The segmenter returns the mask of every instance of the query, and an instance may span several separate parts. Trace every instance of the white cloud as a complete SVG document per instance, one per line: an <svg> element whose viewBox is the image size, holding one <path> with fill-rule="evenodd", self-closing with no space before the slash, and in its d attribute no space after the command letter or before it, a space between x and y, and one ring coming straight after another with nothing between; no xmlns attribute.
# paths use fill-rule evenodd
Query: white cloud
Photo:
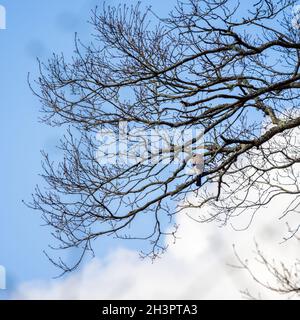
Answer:
<svg viewBox="0 0 300 320"><path fill-rule="evenodd" d="M183 214L177 218L180 225L180 236L175 245L171 245L168 252L160 259L153 263L147 260L140 260L137 252L123 249L119 249L102 259L95 259L86 265L82 271L70 275L64 279L41 282L31 282L22 284L12 298L25 299L237 299L242 298L239 290L248 288L255 294L262 289L253 283L246 271L234 269L226 264L235 262L232 247L235 242L238 252L244 257L251 258L254 247L254 238L259 242L263 243L262 249L272 258L286 257L284 261L293 262L296 242L292 240L284 244L279 244L283 234L281 233L284 223L276 220L276 213L284 201L278 199L268 208L260 212L248 230L241 232L234 231L230 226L220 228L213 223L205 224L196 223ZM269 292L263 292L263 297L270 298ZM242 216L240 223L246 223L246 216ZM194 214L190 210L188 214Z"/></svg>

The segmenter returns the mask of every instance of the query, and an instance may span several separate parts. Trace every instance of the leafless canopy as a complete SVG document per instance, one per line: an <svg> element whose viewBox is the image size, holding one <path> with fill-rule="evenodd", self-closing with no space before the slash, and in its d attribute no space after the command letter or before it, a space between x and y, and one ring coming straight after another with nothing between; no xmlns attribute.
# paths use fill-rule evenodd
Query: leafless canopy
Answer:
<svg viewBox="0 0 300 320"><path fill-rule="evenodd" d="M91 43L80 41L76 36L74 57L70 59L55 54L47 63L40 63L40 76L33 90L41 101L44 122L52 126L66 125L69 129L60 146L65 155L60 163L54 163L45 152L43 176L48 188L37 188L30 207L42 211L46 223L52 226L61 248L80 247L83 253L75 266L69 267L61 261L57 264L66 271L76 268L87 251L93 250L92 242L101 236L110 235L120 238L148 239L150 245L144 253L153 257L165 250L163 243L165 235L175 236L176 227L172 218L186 207L199 207L199 215L193 218L199 221L219 219L225 223L230 218L246 211L253 213L283 192L291 196L290 206L283 214L297 210L299 202L299 176L295 167L299 161L300 144L292 133L300 124L298 109L300 81L300 36L292 9L295 1L256 0L241 4L234 0L189 0L178 3L166 18L162 18L141 4L133 7L122 6L114 7L105 6L92 12L91 24L94 28ZM164 163L160 161L153 163L140 161L133 164L124 163L121 158L113 164L100 162L95 151L100 148L96 138L97 131L106 130L118 133L119 122L127 122L129 130L176 129L182 132L194 127L202 127L205 139L203 149L205 165L200 189L195 183L198 177L185 174L187 161ZM166 152L171 158L176 149L173 144ZM202 211L206 205L214 209Z"/></svg>
<svg viewBox="0 0 300 320"><path fill-rule="evenodd" d="M234 248L234 251L239 264L234 266L241 269L245 269L253 280L253 281L258 284L260 288L266 289L267 292L274 292L276 297L281 295L290 299L299 297L300 293L300 280L299 276L300 266L299 258L290 266L281 261L277 261L266 256L264 252L263 253L256 242L255 258L254 263L250 264L248 260L243 260ZM255 295L247 288L241 292L246 298L254 300L265 298L261 294ZM260 275L263 271L264 276Z"/></svg>

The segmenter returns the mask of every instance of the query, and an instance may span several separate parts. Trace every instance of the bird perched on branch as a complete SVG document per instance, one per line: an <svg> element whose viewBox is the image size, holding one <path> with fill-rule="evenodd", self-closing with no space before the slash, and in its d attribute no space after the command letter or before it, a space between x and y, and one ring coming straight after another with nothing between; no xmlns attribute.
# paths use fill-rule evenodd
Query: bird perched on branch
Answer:
<svg viewBox="0 0 300 320"><path fill-rule="evenodd" d="M203 155L199 154L194 154L192 157L191 161L194 168L195 175L196 173L197 175L196 186L201 187L202 183L201 182L202 175L204 164Z"/></svg>

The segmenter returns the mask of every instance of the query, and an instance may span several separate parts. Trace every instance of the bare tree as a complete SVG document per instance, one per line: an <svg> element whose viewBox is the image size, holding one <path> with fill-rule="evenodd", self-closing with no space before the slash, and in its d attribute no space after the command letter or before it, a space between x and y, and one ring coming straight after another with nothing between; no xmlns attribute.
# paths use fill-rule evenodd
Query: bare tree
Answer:
<svg viewBox="0 0 300 320"><path fill-rule="evenodd" d="M234 248L235 255L238 261L238 265L233 266L245 270L250 276L254 282L258 284L258 289L262 288L274 293L279 296L281 295L290 299L295 298L299 298L300 292L300 279L299 275L300 267L300 263L299 258L295 260L294 264L288 265L282 261L277 261L273 258L267 257L265 253L261 251L258 244L256 242L256 248L255 252L256 256L254 262L250 265L248 259L244 260L237 252ZM254 300L265 298L261 294L255 295L247 288L240 292L247 298ZM263 270L264 276L260 275Z"/></svg>
<svg viewBox="0 0 300 320"><path fill-rule="evenodd" d="M94 31L91 43L83 44L76 36L74 57L70 60L61 55L55 55L46 63L40 63L40 76L34 91L41 101L44 122L52 126L65 125L69 127L60 147L66 156L56 165L44 152L44 176L47 186L46 190L37 187L30 207L42 211L45 220L53 229L61 248L79 247L83 252L75 266L67 266L63 261L55 262L66 272L77 267L86 252L93 250L92 241L107 234L122 238L149 240L150 247L143 254L154 257L165 250L163 239L166 235L177 237L173 217L187 207L199 207L199 216L191 218L201 222L218 219L225 224L229 219L246 211L252 215L282 192L290 195L293 210L299 206L299 176L294 166L300 161L299 152L300 145L293 141L292 131L300 125L299 107L300 69L300 33L292 22L292 8L296 1L289 0L275 1L265 0L253 1L247 11L234 0L191 0L178 3L166 18L159 17L149 8L144 10L141 4L134 6L105 7L93 10L91 21ZM186 175L189 157L177 163L174 158L185 145L170 141L168 148L160 149L157 162L145 161L155 155L147 149L147 156L133 164L124 162L120 155L115 163L100 163L96 150L102 149L95 135L102 130L118 134L120 122L127 123L127 131L176 129L183 133L192 128L201 128L205 137L201 152L205 161L201 175ZM191 139L188 145L193 148L202 137ZM288 182L282 185L279 177L287 177ZM165 157L172 159L167 164L160 160ZM213 210L202 213L207 205ZM241 184L234 188L236 180Z"/></svg>

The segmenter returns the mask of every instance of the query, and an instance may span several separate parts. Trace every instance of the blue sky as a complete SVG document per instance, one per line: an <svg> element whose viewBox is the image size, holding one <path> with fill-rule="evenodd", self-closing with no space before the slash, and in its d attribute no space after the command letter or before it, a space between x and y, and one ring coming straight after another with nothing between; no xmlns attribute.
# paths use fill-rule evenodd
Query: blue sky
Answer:
<svg viewBox="0 0 300 320"><path fill-rule="evenodd" d="M66 0L62 1L56 0L49 1L31 0L0 0L0 4L5 6L7 14L7 30L0 30L0 117L1 121L0 132L1 145L0 168L1 185L0 234L0 264L7 269L7 290L0 290L0 299L8 298L21 283L34 280L49 280L58 274L58 270L48 261L43 252L52 241L49 228L41 227L43 223L38 212L35 212L23 205L22 200L29 200L35 186L40 180L38 175L41 171L41 159L40 150L44 149L53 156L59 156L55 148L62 131L56 128L51 128L38 122L40 104L37 99L31 92L27 83L27 75L29 71L33 80L37 75L37 64L36 57L46 60L54 52L58 53L63 52L67 56L72 56L74 33L77 32L82 40L89 40L90 26L86 23L89 18L89 12L96 4L101 5L103 1L99 0ZM132 249L140 248L140 244L133 242L122 242L108 238L101 240L95 252L100 258L115 250L120 246ZM175 5L176 0L153 1L143 0L143 5L151 4L154 10L162 15ZM114 5L121 2L116 0L107 0L106 3ZM125 3L136 3L136 0L130 0ZM67 258L72 259L72 251Z"/></svg>
<svg viewBox="0 0 300 320"><path fill-rule="evenodd" d="M42 222L38 213L31 210L22 204L22 200L30 200L30 195L36 184L40 182L41 162L40 150L44 149L53 155L57 153L55 147L61 134L60 130L48 127L38 122L39 112L39 101L32 94L27 84L27 75L30 71L32 80L37 74L36 56L45 61L53 52L59 53L64 52L67 56L72 54L73 47L74 33L78 32L81 39L89 39L90 27L86 22L89 18L90 10L97 4L101 5L102 1L88 0L43 1L35 0L1 0L0 4L6 8L7 30L0 30L0 114L1 124L0 128L1 140L0 174L1 178L0 245L0 265L6 266L7 274L7 290L0 292L0 298L7 298L12 291L22 282L34 279L49 279L57 274L57 270L51 265L42 252L52 240L49 229L41 226ZM100 256L112 250L119 243L104 238L96 253ZM151 3L160 12L167 10L170 4L175 4L171 1L143 1L143 4ZM119 2L108 0L106 4L116 4ZM134 244L125 242L124 246L134 246Z"/></svg>

